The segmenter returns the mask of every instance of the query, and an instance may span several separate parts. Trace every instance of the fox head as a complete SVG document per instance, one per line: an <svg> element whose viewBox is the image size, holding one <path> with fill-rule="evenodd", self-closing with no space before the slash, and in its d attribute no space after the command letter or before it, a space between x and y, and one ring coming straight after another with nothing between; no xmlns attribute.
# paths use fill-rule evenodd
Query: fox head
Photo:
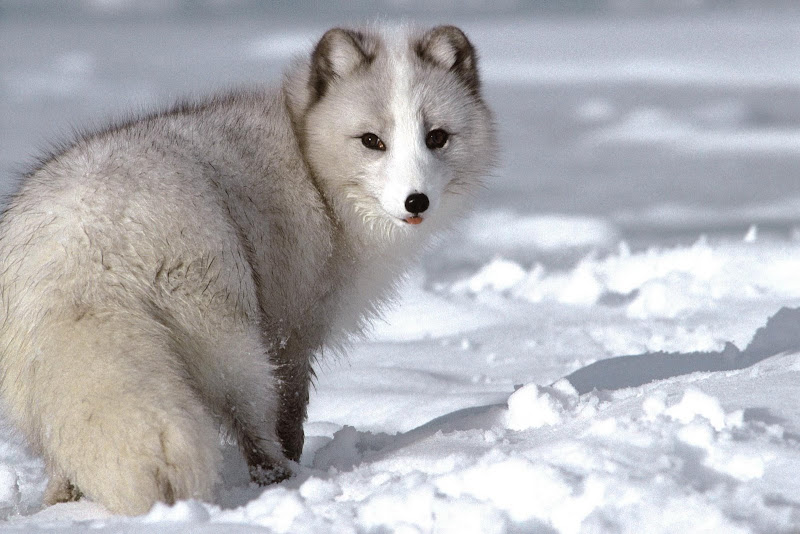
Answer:
<svg viewBox="0 0 800 534"><path fill-rule="evenodd" d="M318 186L343 224L366 233L392 237L420 235L448 224L465 211L466 204L495 160L495 136L491 114L482 98L475 49L462 31L454 26L440 26L425 32L403 28L388 31L333 29L325 33L306 62L302 63L286 85L290 109L304 155Z"/></svg>

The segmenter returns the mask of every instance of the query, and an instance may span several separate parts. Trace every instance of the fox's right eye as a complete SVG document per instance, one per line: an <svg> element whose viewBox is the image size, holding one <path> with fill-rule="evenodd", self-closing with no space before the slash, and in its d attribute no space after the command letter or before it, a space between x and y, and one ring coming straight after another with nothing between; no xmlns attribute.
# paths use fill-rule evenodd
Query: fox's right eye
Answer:
<svg viewBox="0 0 800 534"><path fill-rule="evenodd" d="M376 135L372 133L364 133L361 137L362 144L369 149L385 151L386 149L385 145L381 139Z"/></svg>

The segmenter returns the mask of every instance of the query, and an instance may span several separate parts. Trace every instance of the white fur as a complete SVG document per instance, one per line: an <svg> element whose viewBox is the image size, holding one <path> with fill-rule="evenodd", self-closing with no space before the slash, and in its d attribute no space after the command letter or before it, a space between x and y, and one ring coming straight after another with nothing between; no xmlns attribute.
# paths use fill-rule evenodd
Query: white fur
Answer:
<svg viewBox="0 0 800 534"><path fill-rule="evenodd" d="M233 93L139 119L82 138L47 159L26 177L0 223L0 395L14 421L45 460L51 479L45 500L51 503L86 495L118 513L145 513L154 502L191 498L211 500L220 468L219 427L227 427L239 440L255 480L265 483L287 476L291 460L299 457L312 363L323 347L340 350L390 299L397 281L433 235L466 210L468 196L493 160L494 136L489 112L464 75L441 67L417 51L428 36L454 35L453 28L429 34L408 27L391 33L369 28L351 39L339 29L327 33L309 60L297 62L280 90ZM404 201L412 191L426 193L432 202L421 225L406 225ZM424 133L435 127L453 128L457 136L435 155L424 146ZM378 153L364 147L358 137L368 130L386 137L387 151Z"/></svg>
<svg viewBox="0 0 800 534"><path fill-rule="evenodd" d="M390 149L382 172L385 184L380 194L381 204L400 226L401 220L411 215L404 207L404 201L411 193L426 193L430 198L435 191L436 177L433 173L430 164L431 157L424 145L425 126L420 119L420 112L413 89L409 62L407 57L396 52L390 58L391 74L393 80L390 107L393 120L393 127L390 134Z"/></svg>

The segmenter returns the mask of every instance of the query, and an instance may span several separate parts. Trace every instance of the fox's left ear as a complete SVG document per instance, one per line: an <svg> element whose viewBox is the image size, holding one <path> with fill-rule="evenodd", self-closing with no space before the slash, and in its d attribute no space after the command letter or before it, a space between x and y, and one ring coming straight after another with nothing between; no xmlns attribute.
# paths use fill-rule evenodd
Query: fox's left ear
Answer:
<svg viewBox="0 0 800 534"><path fill-rule="evenodd" d="M454 26L438 26L427 32L417 43L415 50L417 55L423 60L452 71L457 75L474 94L478 94L480 87L480 82L477 70L477 56L474 48L464 33L458 28Z"/></svg>

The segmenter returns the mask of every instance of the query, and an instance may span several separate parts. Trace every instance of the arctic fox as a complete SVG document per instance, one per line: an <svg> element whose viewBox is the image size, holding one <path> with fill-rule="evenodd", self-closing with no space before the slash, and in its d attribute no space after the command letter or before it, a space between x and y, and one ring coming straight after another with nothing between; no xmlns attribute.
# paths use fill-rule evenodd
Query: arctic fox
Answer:
<svg viewBox="0 0 800 534"><path fill-rule="evenodd" d="M220 428L235 435L255 481L266 484L286 478L300 456L314 356L324 347L340 348L350 334L358 333L391 295L402 272L421 254L430 237L464 212L469 198L490 167L496 149L491 114L482 98L475 51L462 30L442 25L426 31L410 28L330 29L308 57L295 62L280 88L228 93L142 117L79 138L27 174L0 222L0 396L9 415L44 460L50 480L44 499L47 504L87 496L117 513L143 514L156 502L192 498L211 501L220 470Z"/></svg>

